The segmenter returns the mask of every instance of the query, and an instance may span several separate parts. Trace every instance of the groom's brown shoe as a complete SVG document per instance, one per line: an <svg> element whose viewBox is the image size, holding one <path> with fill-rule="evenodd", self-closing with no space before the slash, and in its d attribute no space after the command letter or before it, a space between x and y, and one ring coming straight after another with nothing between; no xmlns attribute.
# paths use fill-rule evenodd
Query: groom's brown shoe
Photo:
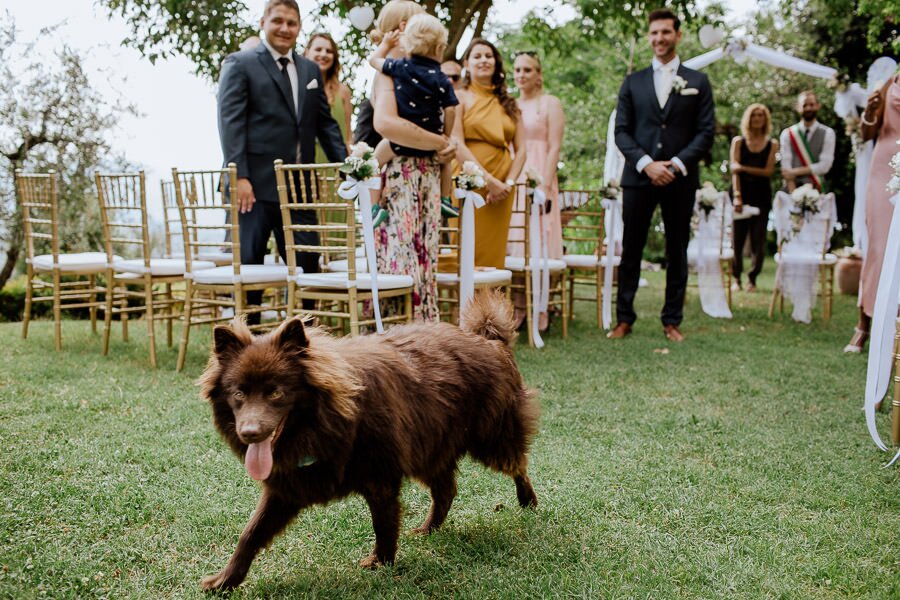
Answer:
<svg viewBox="0 0 900 600"><path fill-rule="evenodd" d="M620 339L625 337L630 334L631 334L632 328L630 324L622 322L618 322L614 329L610 331L607 335L608 339Z"/></svg>
<svg viewBox="0 0 900 600"><path fill-rule="evenodd" d="M667 324L669 325L664 325L664 333L666 337L669 341L676 342L684 342L685 336L680 332L679 328L675 325Z"/></svg>

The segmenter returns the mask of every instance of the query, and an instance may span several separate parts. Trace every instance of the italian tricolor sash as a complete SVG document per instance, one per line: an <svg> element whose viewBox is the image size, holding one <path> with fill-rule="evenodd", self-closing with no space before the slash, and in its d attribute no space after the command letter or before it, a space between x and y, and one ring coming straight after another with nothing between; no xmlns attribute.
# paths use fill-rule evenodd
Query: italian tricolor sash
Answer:
<svg viewBox="0 0 900 600"><path fill-rule="evenodd" d="M803 166L810 167L815 161L809 146L808 141L799 123L791 126L788 131L793 150L800 157ZM815 173L810 172L809 176L812 180L813 184L817 190L822 191L822 185L820 180Z"/></svg>

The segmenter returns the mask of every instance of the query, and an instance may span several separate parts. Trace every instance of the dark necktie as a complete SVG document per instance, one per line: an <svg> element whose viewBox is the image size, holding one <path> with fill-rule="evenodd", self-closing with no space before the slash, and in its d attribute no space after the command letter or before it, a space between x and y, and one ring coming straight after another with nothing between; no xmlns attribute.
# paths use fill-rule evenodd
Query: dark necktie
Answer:
<svg viewBox="0 0 900 600"><path fill-rule="evenodd" d="M289 97L293 97L293 91L288 71L288 65L290 64L290 60L286 57L278 57L278 62L281 66L281 71L287 91L289 92Z"/></svg>

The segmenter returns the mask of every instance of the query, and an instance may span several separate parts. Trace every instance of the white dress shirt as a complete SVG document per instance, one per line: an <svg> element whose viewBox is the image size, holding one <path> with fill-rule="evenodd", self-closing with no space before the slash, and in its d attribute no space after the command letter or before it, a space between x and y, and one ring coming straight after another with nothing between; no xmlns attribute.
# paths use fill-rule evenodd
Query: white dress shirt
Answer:
<svg viewBox="0 0 900 600"><path fill-rule="evenodd" d="M652 60L653 78L654 86L658 99L667 99L671 93L672 83L680 65L680 58L676 55L672 60L664 64L655 57ZM645 154L636 164L636 170L641 173L653 160L650 156ZM686 168L682 161L677 157L672 157L671 161L685 177L688 173ZM664 79L663 69L669 70L669 75L665 83ZM666 103L661 101L659 105L664 106ZM662 89L665 84L666 90Z"/></svg>
<svg viewBox="0 0 900 600"><path fill-rule="evenodd" d="M825 134L821 152L816 162L809 165L812 172L818 176L825 176L830 170L833 165L836 139L834 130L822 124L815 120L806 132L807 141L818 128L825 128ZM793 168L794 149L791 143L788 127L780 135L781 166L788 169ZM800 125L801 131L805 126L801 120Z"/></svg>
<svg viewBox="0 0 900 600"><path fill-rule="evenodd" d="M294 63L292 51L282 55L270 46L264 38L262 42L269 51L279 71L283 68L278 60L283 57L288 59L289 63L287 70L291 86L293 103L294 103L295 113L298 111L298 85L299 85L296 67Z"/></svg>

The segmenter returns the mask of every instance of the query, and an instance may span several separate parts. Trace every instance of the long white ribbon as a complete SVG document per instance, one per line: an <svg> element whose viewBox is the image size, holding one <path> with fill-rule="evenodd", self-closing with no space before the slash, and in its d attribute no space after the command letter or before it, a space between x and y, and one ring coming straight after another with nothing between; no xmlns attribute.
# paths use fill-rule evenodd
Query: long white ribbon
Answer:
<svg viewBox="0 0 900 600"><path fill-rule="evenodd" d="M896 205L900 194L895 194L890 200L895 206L886 246L877 292L871 328L872 337L869 351L864 409L869 433L876 445L882 450L887 451L887 447L881 439L876 428L875 415L875 406L886 394L890 381L893 354L892 354L900 284L900 261L900 212ZM899 450L887 466L893 464L900 456Z"/></svg>
<svg viewBox="0 0 900 600"><path fill-rule="evenodd" d="M474 294L474 271L475 263L474 259L475 225L475 209L483 207L485 202L482 196L471 190L465 190L457 188L454 195L462 204L462 215L459 264L460 274L459 306L461 315L465 313L464 309Z"/></svg>
<svg viewBox="0 0 900 600"><path fill-rule="evenodd" d="M348 176L347 180L341 183L338 189L338 193L340 197L347 200L358 199L358 207L363 225L363 233L368 272L370 278L373 310L376 323L376 330L379 334L384 332L378 297L378 273L375 249L374 233L371 210L370 196L367 192L372 189L376 190L380 188L380 177L373 177L360 181ZM354 252L354 248L349 248L348 252Z"/></svg>
<svg viewBox="0 0 900 600"><path fill-rule="evenodd" d="M543 191L537 188L527 188L526 193L531 196L530 225L529 239L530 251L529 263L524 267L531 270L532 290L532 335L535 347L542 348L544 344L539 332L539 314L547 310L549 281L549 266L547 260L547 246L542 242L543 234L541 224L541 216L546 200L546 196Z"/></svg>
<svg viewBox="0 0 900 600"><path fill-rule="evenodd" d="M610 329L612 321L612 287L616 239L617 216L620 205L618 199L604 198L601 202L604 212L605 227L606 237L606 253L603 288L602 317L602 324L604 329Z"/></svg>

